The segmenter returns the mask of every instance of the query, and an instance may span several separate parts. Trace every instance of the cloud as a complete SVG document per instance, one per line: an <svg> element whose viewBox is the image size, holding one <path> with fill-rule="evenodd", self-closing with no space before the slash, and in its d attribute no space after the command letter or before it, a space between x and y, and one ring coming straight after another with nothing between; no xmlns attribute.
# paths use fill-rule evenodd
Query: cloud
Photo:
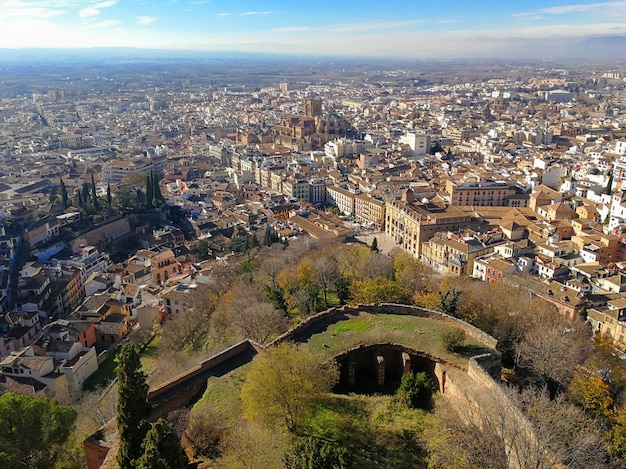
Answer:
<svg viewBox="0 0 626 469"><path fill-rule="evenodd" d="M574 13L601 12L612 11L613 13L626 11L626 1L615 1L611 2L591 3L585 4L556 6L543 8L532 11L516 13L511 15L513 17L534 17L538 15L560 15Z"/></svg>
<svg viewBox="0 0 626 469"><path fill-rule="evenodd" d="M355 33L368 31L387 30L395 30L403 27L417 25L425 23L425 20L407 20L403 21L376 22L358 23L347 23L327 26L323 26L315 28L306 26L295 26L274 28L269 31L273 32L284 33L315 31L320 31L335 33Z"/></svg>
<svg viewBox="0 0 626 469"><path fill-rule="evenodd" d="M46 4L46 2L39 2L35 4L32 2L25 2L17 0L7 0L9 1L0 2L0 20L26 19L28 20L49 18L66 14L66 11L59 8L58 4Z"/></svg>
<svg viewBox="0 0 626 469"><path fill-rule="evenodd" d="M100 14L101 9L110 7L116 4L116 1L112 0L96 3L92 6L81 9L77 14L82 18L97 16Z"/></svg>
<svg viewBox="0 0 626 469"><path fill-rule="evenodd" d="M230 16L233 14L231 13L219 13L215 16L221 17L225 17Z"/></svg>
<svg viewBox="0 0 626 469"><path fill-rule="evenodd" d="M157 21L158 18L154 17L144 16L138 16L136 19L136 23L142 25L148 25L156 21Z"/></svg>
<svg viewBox="0 0 626 469"><path fill-rule="evenodd" d="M106 20L91 24L88 27L105 28L116 26L121 24L122 23L118 20Z"/></svg>
<svg viewBox="0 0 626 469"><path fill-rule="evenodd" d="M299 32L310 31L314 30L314 28L306 26L293 26L289 27L283 27L271 29L270 32L283 33Z"/></svg>
<svg viewBox="0 0 626 469"><path fill-rule="evenodd" d="M254 11L250 11L242 13L241 12L241 16L260 15L268 15L272 13L268 11L259 12L255 11Z"/></svg>

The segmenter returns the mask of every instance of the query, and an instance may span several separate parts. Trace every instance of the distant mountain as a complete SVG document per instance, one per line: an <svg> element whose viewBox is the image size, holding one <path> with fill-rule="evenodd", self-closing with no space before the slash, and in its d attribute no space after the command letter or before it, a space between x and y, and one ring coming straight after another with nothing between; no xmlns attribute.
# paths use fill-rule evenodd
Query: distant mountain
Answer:
<svg viewBox="0 0 626 469"><path fill-rule="evenodd" d="M598 37L593 37L583 40L578 47L574 48L580 56L598 59L618 60L622 61L626 60L626 36L600 36Z"/></svg>
<svg viewBox="0 0 626 469"><path fill-rule="evenodd" d="M83 63L122 62L148 62L179 61L183 60L190 61L199 61L221 59L250 59L257 58L270 59L293 58L274 54L220 51L159 50L153 49L97 47L97 48L55 49L29 48L19 49L0 49L0 62L9 63L68 63L79 62Z"/></svg>

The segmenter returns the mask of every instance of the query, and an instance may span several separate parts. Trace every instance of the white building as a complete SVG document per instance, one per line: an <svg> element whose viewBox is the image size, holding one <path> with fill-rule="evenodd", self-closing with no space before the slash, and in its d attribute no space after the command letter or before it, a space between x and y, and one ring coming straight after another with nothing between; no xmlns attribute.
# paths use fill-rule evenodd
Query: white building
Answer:
<svg viewBox="0 0 626 469"><path fill-rule="evenodd" d="M408 145L412 149L413 155L417 157L426 155L430 149L430 137L424 134L408 133L400 137L399 143Z"/></svg>

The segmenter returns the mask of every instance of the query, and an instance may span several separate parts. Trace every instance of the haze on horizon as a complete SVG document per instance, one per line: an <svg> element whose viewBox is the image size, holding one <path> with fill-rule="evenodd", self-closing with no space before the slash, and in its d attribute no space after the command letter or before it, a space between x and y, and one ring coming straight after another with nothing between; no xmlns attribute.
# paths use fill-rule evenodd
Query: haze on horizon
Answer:
<svg viewBox="0 0 626 469"><path fill-rule="evenodd" d="M504 57L517 58L572 57L623 60L626 41L626 1L610 1L534 0L505 2L448 0L437 2L411 2L404 0L337 2L326 0L304 3L288 3L275 0L244 0L237 2L208 0L0 0L0 49L115 47L195 51L213 51L309 55L336 55L420 58Z"/></svg>

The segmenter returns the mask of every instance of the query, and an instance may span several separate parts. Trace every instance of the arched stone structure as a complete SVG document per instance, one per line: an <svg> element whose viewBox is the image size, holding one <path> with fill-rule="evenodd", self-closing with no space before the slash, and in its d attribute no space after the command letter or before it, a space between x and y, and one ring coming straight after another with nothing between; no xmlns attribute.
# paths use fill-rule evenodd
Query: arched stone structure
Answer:
<svg viewBox="0 0 626 469"><path fill-rule="evenodd" d="M334 390L339 393L348 393L352 392L369 394L374 393L392 393L397 390L403 374L410 372L426 372L441 393L445 392L445 378L446 368L451 367L459 368L442 359L401 344L382 343L380 344L362 345L347 351L335 357L340 369L340 379Z"/></svg>

